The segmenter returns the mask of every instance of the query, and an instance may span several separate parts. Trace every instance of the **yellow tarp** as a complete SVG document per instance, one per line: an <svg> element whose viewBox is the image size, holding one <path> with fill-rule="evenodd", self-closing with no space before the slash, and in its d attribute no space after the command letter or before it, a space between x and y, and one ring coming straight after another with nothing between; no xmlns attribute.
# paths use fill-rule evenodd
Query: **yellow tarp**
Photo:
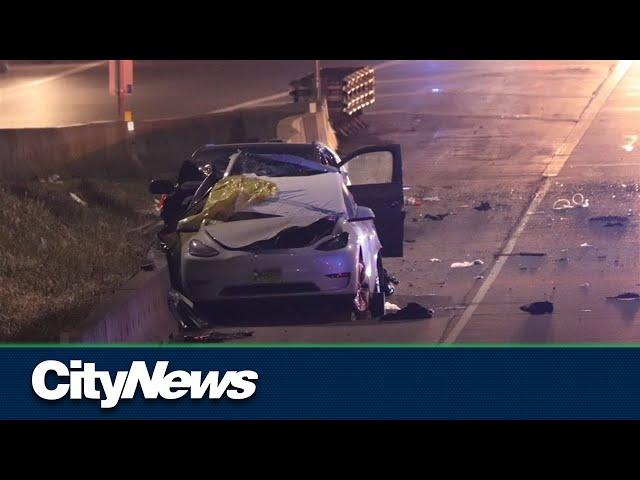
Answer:
<svg viewBox="0 0 640 480"><path fill-rule="evenodd" d="M278 190L275 183L261 179L239 175L226 177L215 184L209 195L205 205L200 213L186 218L180 221L181 226L199 227L203 221L209 219L213 220L226 221L236 212L250 206L277 196Z"/></svg>

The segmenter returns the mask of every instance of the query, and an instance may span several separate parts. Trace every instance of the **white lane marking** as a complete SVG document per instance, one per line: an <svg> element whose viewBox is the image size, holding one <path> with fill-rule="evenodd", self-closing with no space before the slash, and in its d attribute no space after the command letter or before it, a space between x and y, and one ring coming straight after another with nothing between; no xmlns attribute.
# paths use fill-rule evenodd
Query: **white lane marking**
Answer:
<svg viewBox="0 0 640 480"><path fill-rule="evenodd" d="M91 69L106 64L106 60L103 60L77 66L60 72L56 74L20 84L5 88L2 89L3 95L19 90L29 88L53 81Z"/></svg>
<svg viewBox="0 0 640 480"><path fill-rule="evenodd" d="M262 103L276 100L290 96L289 95L289 91L285 91L267 96L258 98L237 104L219 109L214 110L207 112L211 114L227 112L233 111L247 107L254 106Z"/></svg>
<svg viewBox="0 0 640 480"><path fill-rule="evenodd" d="M565 141L556 152L543 173L543 177L553 177L558 175L572 151L582 138L591 124L596 115L600 111L610 94L621 79L631 66L632 61L625 60L619 61L612 73L605 81L602 85L597 94L592 100L584 111L578 122L571 131Z"/></svg>
<svg viewBox="0 0 640 480"><path fill-rule="evenodd" d="M508 259L508 255L512 253L517 241L522 233L532 215L528 213L536 211L547 194L552 183L551 177L557 176L571 153L595 118L597 114L609 96L620 80L628 70L631 65L631 61L619 61L612 73L603 83L596 96L587 107L577 124L573 128L548 165L543 174L543 183L536 193L515 230L509 239L497 260L492 267L485 281L478 290L469 305L462 314L458 321L444 339L442 343L447 344L455 342L462 331L470 320L473 314L482 301Z"/></svg>
<svg viewBox="0 0 640 480"><path fill-rule="evenodd" d="M210 114L229 112L248 107L264 104L264 103L282 99L289 97L289 90L286 91L272 94L267 96L254 99L244 102L214 110L206 112ZM392 60L373 65L374 70L380 70L406 62L409 60Z"/></svg>

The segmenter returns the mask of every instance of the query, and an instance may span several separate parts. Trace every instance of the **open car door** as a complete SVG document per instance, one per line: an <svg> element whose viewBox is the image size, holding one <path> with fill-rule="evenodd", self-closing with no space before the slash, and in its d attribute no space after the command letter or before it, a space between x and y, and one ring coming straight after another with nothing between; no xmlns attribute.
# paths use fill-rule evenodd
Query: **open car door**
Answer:
<svg viewBox="0 0 640 480"><path fill-rule="evenodd" d="M375 214L375 226L382 245L382 254L386 257L403 257L404 225L402 164L400 144L391 144L390 145L372 146L356 150L344 158L339 166L342 172L347 174L351 183L349 188L357 204L371 208Z"/></svg>

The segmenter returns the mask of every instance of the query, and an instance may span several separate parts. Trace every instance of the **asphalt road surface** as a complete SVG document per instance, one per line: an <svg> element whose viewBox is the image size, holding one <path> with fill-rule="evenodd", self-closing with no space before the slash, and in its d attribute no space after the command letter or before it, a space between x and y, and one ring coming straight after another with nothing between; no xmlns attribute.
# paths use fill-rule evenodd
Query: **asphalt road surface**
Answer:
<svg viewBox="0 0 640 480"><path fill-rule="evenodd" d="M227 333L249 329L253 335L240 341L263 342L501 343L578 342L626 342L640 339L640 329L636 325L640 302L607 299L620 293L640 291L640 164L637 147L640 110L640 66L637 62L597 61L430 62L422 61L391 65L377 76L377 103L365 114L368 130L342 142L341 150L348 151L366 144L394 142L402 144L406 195L431 198L419 206L407 206L405 258L386 260L386 266L402 281L391 301L402 307L412 300L435 310L434 318L403 321L340 322L329 324L288 312L277 319L261 316L225 323L215 330ZM520 310L520 306L535 301L552 301L554 314L532 315ZM559 199L571 199L579 192L589 205L554 211L553 207ZM484 264L454 270L452 262L481 259ZM542 257L505 256L495 258L497 253L542 252ZM424 213L451 213L441 221L425 220ZM624 217L616 221L590 221L608 215ZM492 208L483 212L472 208L488 201Z"/></svg>
<svg viewBox="0 0 640 480"><path fill-rule="evenodd" d="M288 94L289 82L314 71L314 61L134 61L134 93L126 99L127 109L132 111L135 120L181 117L247 106L291 102ZM108 93L108 61L67 62L56 61L52 63L13 62L8 73L0 74L0 128L49 127L118 119L116 98ZM382 61L355 60L351 61L322 61L322 67L376 65Z"/></svg>

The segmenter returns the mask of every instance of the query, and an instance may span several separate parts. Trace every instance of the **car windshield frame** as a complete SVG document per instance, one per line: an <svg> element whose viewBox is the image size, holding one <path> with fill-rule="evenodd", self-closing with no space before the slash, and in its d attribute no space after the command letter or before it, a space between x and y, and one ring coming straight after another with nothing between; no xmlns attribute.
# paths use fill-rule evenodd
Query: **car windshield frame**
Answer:
<svg viewBox="0 0 640 480"><path fill-rule="evenodd" d="M297 155L284 149L273 148L274 151L266 153L258 153L254 151L249 151L245 146L229 146L224 149L211 149L200 152L201 156L204 152L219 151L229 152L225 172L221 178L219 175L220 169L211 169L211 171L203 180L192 196L191 200L182 217L182 219L197 213L197 207L203 203L217 182L229 175L230 171L236 166L231 164L231 157L237 154L262 160L290 165L295 165L301 168L307 167L309 173L305 175L290 175L293 176L306 176L325 173L334 173L339 171L338 167L316 160L311 160L301 155ZM296 161L287 161L271 158L265 158L265 155L285 155L299 159ZM277 144L263 145L266 147L281 146ZM258 175L251 173L241 173L240 175ZM251 150L259 149L260 146L256 145ZM275 175L271 177L286 176L288 175ZM221 155L220 160L224 159Z"/></svg>

